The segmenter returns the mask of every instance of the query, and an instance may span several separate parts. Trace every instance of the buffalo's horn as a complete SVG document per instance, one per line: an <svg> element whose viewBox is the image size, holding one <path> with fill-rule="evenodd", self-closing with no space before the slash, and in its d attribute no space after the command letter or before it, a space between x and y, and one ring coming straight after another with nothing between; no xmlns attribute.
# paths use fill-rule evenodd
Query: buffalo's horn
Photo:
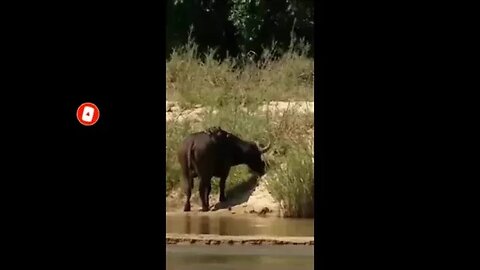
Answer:
<svg viewBox="0 0 480 270"><path fill-rule="evenodd" d="M257 145L258 147L261 152L261 153L265 153L266 152L270 149L271 145L271 142L269 142L268 145L262 148L257 142Z"/></svg>

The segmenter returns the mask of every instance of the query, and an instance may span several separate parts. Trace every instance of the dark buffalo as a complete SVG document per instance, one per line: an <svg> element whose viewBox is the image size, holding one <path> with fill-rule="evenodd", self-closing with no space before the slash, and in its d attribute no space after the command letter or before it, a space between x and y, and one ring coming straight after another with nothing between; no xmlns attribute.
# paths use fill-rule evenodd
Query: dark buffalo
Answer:
<svg viewBox="0 0 480 270"><path fill-rule="evenodd" d="M256 143L243 140L236 136L218 127L214 127L204 131L191 134L185 138L178 151L178 159L180 163L185 184L186 202L184 207L184 211L190 211L190 201L193 184L193 180L196 176L200 179L199 188L199 193L202 204L202 211L209 211L209 196L211 189L211 178L216 177L220 178L220 196L219 198L220 202L226 201L225 192L225 184L231 167L236 165L245 164L254 172L259 175L264 175L266 165L262 158L262 154L269 150L270 144L266 147L262 147Z"/></svg>

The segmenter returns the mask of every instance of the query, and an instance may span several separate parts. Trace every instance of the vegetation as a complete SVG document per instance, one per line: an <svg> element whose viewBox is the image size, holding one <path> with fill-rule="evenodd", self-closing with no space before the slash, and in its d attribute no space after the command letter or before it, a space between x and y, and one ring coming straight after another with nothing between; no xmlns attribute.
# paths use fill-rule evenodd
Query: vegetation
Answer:
<svg viewBox="0 0 480 270"><path fill-rule="evenodd" d="M220 60L215 59L213 49L205 54L199 53L197 44L190 39L186 45L174 50L167 64L167 100L178 101L184 109L192 108L199 104L207 109L201 121L175 120L167 122L166 133L166 154L167 194L180 187L181 174L176 152L181 141L187 134L213 126L219 126L247 140L255 140L261 143L272 142L272 147L267 158L272 178L266 186L276 199L283 202L287 208L286 216L305 217L313 217L313 165L311 149L311 143L313 139L313 114L300 112L290 109L278 116L257 110L260 105L270 101L313 101L313 60L307 56L310 48L304 41L291 42L287 52L279 57L275 56L275 47L265 49L256 62L240 57L231 57ZM226 189L228 196L249 179L250 174L245 166L238 166L231 169ZM212 185L212 193L218 193L218 180L213 180Z"/></svg>
<svg viewBox="0 0 480 270"><path fill-rule="evenodd" d="M263 48L270 46L273 40L277 40L277 51L279 55L288 50L292 34L299 39L303 38L307 43L314 45L313 29L314 25L314 0L278 0L274 1L260 0L228 0L224 1L214 0L167 0L166 5L167 22L166 33L166 55L170 56L173 49L186 44L190 27L194 25L194 35L201 53L207 52L209 47L218 49L215 55L221 59L228 58L227 54L234 57L247 55L251 51L255 51L259 57L262 53ZM313 47L309 53L313 56Z"/></svg>
<svg viewBox="0 0 480 270"><path fill-rule="evenodd" d="M198 47L190 38L186 45L174 50L170 59L167 63L167 100L181 102L186 107L199 104L217 107L232 106L257 106L266 101L313 101L313 77L314 61L307 56L310 46L302 41L292 43L287 52L280 57L275 57L275 43L269 50L265 50L256 63L246 58L227 58L222 61L214 59L214 49L205 54L199 54Z"/></svg>
<svg viewBox="0 0 480 270"><path fill-rule="evenodd" d="M280 163L289 166L277 166L273 169L275 176L267 182L267 187L277 201L281 202L284 207L285 211L284 215L290 217L314 217L314 179L313 162L311 148L303 142L294 148L285 156L279 157Z"/></svg>

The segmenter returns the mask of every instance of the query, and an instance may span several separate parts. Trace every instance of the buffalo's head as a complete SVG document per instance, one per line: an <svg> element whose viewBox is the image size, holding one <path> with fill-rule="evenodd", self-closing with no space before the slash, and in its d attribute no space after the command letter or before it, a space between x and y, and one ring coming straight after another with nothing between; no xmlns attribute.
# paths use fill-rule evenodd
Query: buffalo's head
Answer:
<svg viewBox="0 0 480 270"><path fill-rule="evenodd" d="M271 144L269 142L267 146L263 146L257 143L253 143L251 144L250 144L249 148L246 154L247 156L246 158L248 167L254 172L260 176L265 174L266 170L266 162L264 161L263 154L267 152L270 148Z"/></svg>

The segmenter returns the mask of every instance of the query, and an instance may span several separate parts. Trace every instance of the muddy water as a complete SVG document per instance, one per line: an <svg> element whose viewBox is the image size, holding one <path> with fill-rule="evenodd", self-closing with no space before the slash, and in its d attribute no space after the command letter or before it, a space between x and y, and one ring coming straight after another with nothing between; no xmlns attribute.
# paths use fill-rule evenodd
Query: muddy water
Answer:
<svg viewBox="0 0 480 270"><path fill-rule="evenodd" d="M166 269L184 270L191 269L207 269L211 270L222 269L242 270L246 269L253 270L266 270L273 269L277 270L298 269L314 269L313 247L301 246L291 247L293 246L252 246L248 247L244 246L225 246L221 247L215 246L167 246L166 263Z"/></svg>
<svg viewBox="0 0 480 270"><path fill-rule="evenodd" d="M166 252L166 269L171 270L205 269L214 270L220 269L245 270L264 270L310 269L314 269L313 246L225 246L167 245ZM166 233L207 234L230 235L258 235L281 236L314 236L314 219L285 219L270 217L261 217L250 215L236 215L228 213L224 215L210 215L190 212L192 213L171 213L166 215Z"/></svg>
<svg viewBox="0 0 480 270"><path fill-rule="evenodd" d="M314 219L286 219L269 217L247 216L223 215L216 216L212 215L208 216L204 215L188 214L176 214L166 215L166 233L206 234L229 235L262 235L285 236L314 236Z"/></svg>

